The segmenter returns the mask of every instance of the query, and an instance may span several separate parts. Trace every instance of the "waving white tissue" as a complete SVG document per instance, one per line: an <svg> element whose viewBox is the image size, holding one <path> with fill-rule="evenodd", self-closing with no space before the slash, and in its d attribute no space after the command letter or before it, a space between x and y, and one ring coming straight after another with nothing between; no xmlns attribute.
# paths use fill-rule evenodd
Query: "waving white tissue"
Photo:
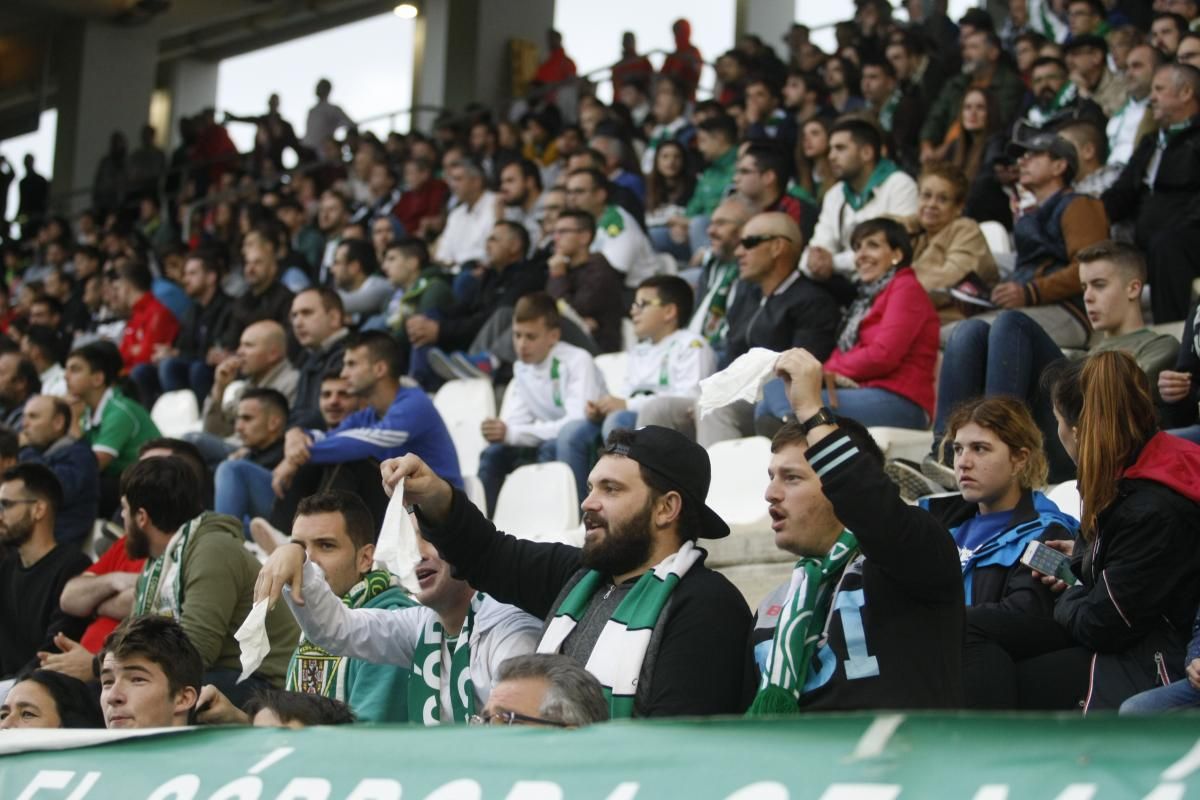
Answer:
<svg viewBox="0 0 1200 800"><path fill-rule="evenodd" d="M266 627L266 617L268 609L268 600L264 598L254 605L235 634L235 638L239 645L242 672L238 680L239 683L245 680L259 668L271 650Z"/></svg>
<svg viewBox="0 0 1200 800"><path fill-rule="evenodd" d="M375 553L376 562L398 576L404 589L413 594L421 590L414 570L421 559L412 522L404 503L404 483L402 479L395 488L387 509L377 542Z"/></svg>
<svg viewBox="0 0 1200 800"><path fill-rule="evenodd" d="M756 347L735 359L728 367L700 381L700 396L698 401L699 417L702 418L712 411L740 400L753 403L761 400L765 383L775 377L774 368L780 354L766 348Z"/></svg>

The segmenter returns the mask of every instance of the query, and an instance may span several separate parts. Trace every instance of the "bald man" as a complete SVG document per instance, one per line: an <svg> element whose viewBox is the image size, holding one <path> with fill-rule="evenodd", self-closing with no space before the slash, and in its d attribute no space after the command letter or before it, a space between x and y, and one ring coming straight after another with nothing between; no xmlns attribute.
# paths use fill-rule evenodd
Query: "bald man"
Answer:
<svg viewBox="0 0 1200 800"><path fill-rule="evenodd" d="M280 392L287 400L290 408L296 398L299 373L287 359L287 336L284 327L274 320L263 320L247 326L241 336L236 353L220 363L215 372L213 389L205 404L203 423L204 434L220 439L231 436L234 432L237 404L241 392L228 403L223 402L226 389L236 378L244 379L243 390L250 388L269 388ZM209 448L214 444L209 438L202 442L198 436L195 441L210 462L221 460L236 447L231 445L218 451Z"/></svg>
<svg viewBox="0 0 1200 800"><path fill-rule="evenodd" d="M738 266L738 286L728 314L729 325L726 351L720 366L724 367L751 348L762 347L778 352L794 347L803 347L823 361L832 353L841 316L839 303L830 290L832 283L817 284L806 277L796 268L805 243L799 228L790 216L776 211L753 216L745 225L734 253ZM716 442L753 435L755 431L754 406L750 403L740 402L714 412L698 422L697 439L706 447Z"/></svg>

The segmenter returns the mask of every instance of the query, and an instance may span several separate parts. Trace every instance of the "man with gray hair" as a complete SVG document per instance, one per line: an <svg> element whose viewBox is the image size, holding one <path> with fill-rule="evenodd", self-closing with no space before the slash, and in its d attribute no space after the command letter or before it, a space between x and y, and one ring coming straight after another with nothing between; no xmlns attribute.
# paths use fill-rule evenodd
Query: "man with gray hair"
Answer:
<svg viewBox="0 0 1200 800"><path fill-rule="evenodd" d="M545 726L573 728L609 720L609 713L602 687L598 680L573 658L559 653L533 653L508 658L499 667L496 683L482 712L469 718L472 724Z"/></svg>
<svg viewBox="0 0 1200 800"><path fill-rule="evenodd" d="M485 246L488 235L497 220L497 196L486 188L484 172L477 162L464 158L449 169L447 175L451 190L459 202L449 214L445 228L438 242L435 255L436 260L447 266L459 265L469 262L481 262L485 260Z"/></svg>

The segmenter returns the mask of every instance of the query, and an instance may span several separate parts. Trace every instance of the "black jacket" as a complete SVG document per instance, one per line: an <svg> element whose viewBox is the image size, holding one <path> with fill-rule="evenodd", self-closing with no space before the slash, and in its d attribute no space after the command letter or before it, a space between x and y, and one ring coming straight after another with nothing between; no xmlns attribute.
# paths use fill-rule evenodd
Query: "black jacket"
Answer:
<svg viewBox="0 0 1200 800"><path fill-rule="evenodd" d="M319 404L320 387L325 374L331 371L340 371L342 367L348 332L344 330L330 337L333 341L327 341L321 349L317 350L306 349L298 367L300 375L297 386L296 398L289 414L289 425L321 430L325 428L324 420L320 413Z"/></svg>
<svg viewBox="0 0 1200 800"><path fill-rule="evenodd" d="M444 350L466 350L492 313L502 306L513 307L521 296L544 290L547 282L547 273L545 264L539 261L523 261L508 266L499 272L490 268L484 271L479 289L474 298L465 303L459 303L447 310L439 323L438 346Z"/></svg>
<svg viewBox="0 0 1200 800"><path fill-rule="evenodd" d="M231 320L233 300L219 288L207 306L202 307L197 303L193 303L186 311L180 325L180 331L176 339L176 347L181 358L192 360L203 360L211 347L218 346L225 342Z"/></svg>
<svg viewBox="0 0 1200 800"><path fill-rule="evenodd" d="M752 697L754 672L747 645L751 626L751 614L739 591L723 576L700 563L693 566L675 588L654 630L638 684L634 716L696 716L742 713ZM503 603L513 604L534 616L549 620L564 590L581 572L580 549L566 545L522 540L500 533L457 488L447 520L437 527L421 516L421 532L453 567L455 575ZM603 602L605 589L596 593L575 630L565 641L562 649L578 658L587 654L572 650L572 643L596 612L606 613Z"/></svg>
<svg viewBox="0 0 1200 800"><path fill-rule="evenodd" d="M1176 403L1162 405L1163 427L1168 429L1186 427L1196 424L1200 415L1200 347L1200 341L1196 338L1200 327L1200 304L1196 304L1186 317L1182 341L1173 370L1191 374L1191 391L1185 399Z"/></svg>
<svg viewBox="0 0 1200 800"><path fill-rule="evenodd" d="M277 278L263 294L257 296L248 290L233 301L229 324L224 337L223 345L226 350L236 350L242 333L249 325L262 320L273 320L279 322L286 330L290 330L290 309L294 295Z"/></svg>
<svg viewBox="0 0 1200 800"><path fill-rule="evenodd" d="M846 434L838 429L807 450L805 457L820 479L822 490L833 506L837 517L857 538L861 556L846 567L832 602L825 642L818 649L800 705L806 710L959 708L963 703L962 657L965 605L957 548L943 525L926 511L906 504L874 458L860 451ZM761 610L754 636L761 648L766 627Z"/></svg>
<svg viewBox="0 0 1200 800"><path fill-rule="evenodd" d="M1195 544L1200 525L1200 505L1155 480L1122 478L1118 484L1118 498L1098 516L1099 533L1091 544L1079 540L1073 565L1081 583L1066 590L1057 602L1055 618L1078 644L1096 653L1085 710L1115 709L1131 695L1184 678L1184 657L1200 597L1200 549Z"/></svg>
<svg viewBox="0 0 1200 800"><path fill-rule="evenodd" d="M1158 136L1152 135L1143 138L1115 183L1102 197L1110 222L1114 224L1131 220L1135 221L1135 243L1143 250L1149 249L1160 233L1200 225L1200 115L1191 119L1188 128L1172 136L1163 152L1152 189L1144 185L1147 171L1158 144Z"/></svg>
<svg viewBox="0 0 1200 800"><path fill-rule="evenodd" d="M755 284L739 281L733 302L728 310L727 346L722 368L753 347L764 347L780 352L795 347L803 347L823 362L834 350L841 313L838 302L824 286L809 279L797 271L788 277L764 303L761 289Z"/></svg>

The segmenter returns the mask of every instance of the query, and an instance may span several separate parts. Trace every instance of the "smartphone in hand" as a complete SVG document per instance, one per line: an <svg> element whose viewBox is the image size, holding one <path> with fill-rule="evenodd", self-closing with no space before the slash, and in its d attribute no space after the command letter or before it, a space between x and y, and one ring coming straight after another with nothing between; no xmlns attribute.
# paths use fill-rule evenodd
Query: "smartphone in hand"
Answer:
<svg viewBox="0 0 1200 800"><path fill-rule="evenodd" d="M1055 577L1070 586L1079 582L1070 568L1070 560L1068 556L1038 541L1034 541L1028 544L1020 560L1024 564L1044 575Z"/></svg>

